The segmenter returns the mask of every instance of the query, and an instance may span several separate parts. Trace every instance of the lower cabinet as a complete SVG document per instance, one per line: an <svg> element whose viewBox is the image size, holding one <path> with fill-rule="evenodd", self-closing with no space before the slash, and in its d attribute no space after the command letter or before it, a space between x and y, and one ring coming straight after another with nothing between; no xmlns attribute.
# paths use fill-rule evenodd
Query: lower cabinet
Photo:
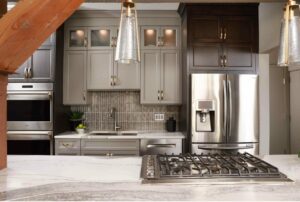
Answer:
<svg viewBox="0 0 300 202"><path fill-rule="evenodd" d="M56 139L55 142L55 155L80 155L80 139Z"/></svg>
<svg viewBox="0 0 300 202"><path fill-rule="evenodd" d="M139 140L137 139L132 140L128 139L106 140L108 139L82 139L81 142L81 155L96 155L103 156L101 155L111 156L115 155L119 156L123 155L126 156L130 156L134 155L139 156Z"/></svg>

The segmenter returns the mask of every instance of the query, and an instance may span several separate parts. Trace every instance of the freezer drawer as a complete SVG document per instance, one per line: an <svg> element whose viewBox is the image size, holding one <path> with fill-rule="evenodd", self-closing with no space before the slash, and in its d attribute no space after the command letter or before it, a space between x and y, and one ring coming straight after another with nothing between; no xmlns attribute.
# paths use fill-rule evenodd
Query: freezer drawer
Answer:
<svg viewBox="0 0 300 202"><path fill-rule="evenodd" d="M254 155L258 155L259 151L259 144L257 143L243 143L241 144L192 144L192 153L200 154L203 153L205 154L210 153L232 152L238 152L242 153L247 152Z"/></svg>
<svg viewBox="0 0 300 202"><path fill-rule="evenodd" d="M182 153L182 139L142 139L140 149L141 155L146 155L165 154L178 154Z"/></svg>

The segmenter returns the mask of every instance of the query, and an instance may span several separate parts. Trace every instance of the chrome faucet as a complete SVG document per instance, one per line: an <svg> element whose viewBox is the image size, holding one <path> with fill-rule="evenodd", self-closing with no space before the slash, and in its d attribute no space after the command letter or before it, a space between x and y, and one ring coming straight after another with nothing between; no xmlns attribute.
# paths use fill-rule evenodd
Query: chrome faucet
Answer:
<svg viewBox="0 0 300 202"><path fill-rule="evenodd" d="M114 119L114 131L116 131L121 128L121 127L117 125L116 109L117 108L112 107L114 108L111 108L110 113L110 117Z"/></svg>

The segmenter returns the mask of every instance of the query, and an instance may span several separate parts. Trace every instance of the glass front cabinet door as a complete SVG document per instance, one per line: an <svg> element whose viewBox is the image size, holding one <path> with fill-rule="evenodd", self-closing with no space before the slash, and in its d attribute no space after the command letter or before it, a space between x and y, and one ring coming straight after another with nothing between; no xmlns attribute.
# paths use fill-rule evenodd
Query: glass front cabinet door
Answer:
<svg viewBox="0 0 300 202"><path fill-rule="evenodd" d="M65 41L66 43L65 45L67 49L75 50L79 50L86 49L87 47L88 40L87 36L87 32L86 28L76 27L72 27L74 28L69 28L66 33L67 36L66 37L67 40Z"/></svg>
<svg viewBox="0 0 300 202"><path fill-rule="evenodd" d="M144 49L153 49L158 48L171 49L178 48L178 43L179 45L178 38L178 31L179 31L178 27L174 26L166 27L168 26L161 26L155 27L147 26L143 26L141 30L142 37L141 38L141 48Z"/></svg>
<svg viewBox="0 0 300 202"><path fill-rule="evenodd" d="M92 28L89 28L89 45L89 49L102 49L115 48L117 43L117 27L96 27Z"/></svg>

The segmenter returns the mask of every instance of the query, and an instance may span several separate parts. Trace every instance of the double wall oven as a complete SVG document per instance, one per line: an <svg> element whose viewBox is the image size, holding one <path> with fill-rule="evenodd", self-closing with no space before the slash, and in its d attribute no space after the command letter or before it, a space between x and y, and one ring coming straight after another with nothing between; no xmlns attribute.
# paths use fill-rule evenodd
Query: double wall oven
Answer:
<svg viewBox="0 0 300 202"><path fill-rule="evenodd" d="M34 154L39 155L52 154L53 128L53 83L9 83L7 90L7 114L8 154Z"/></svg>

